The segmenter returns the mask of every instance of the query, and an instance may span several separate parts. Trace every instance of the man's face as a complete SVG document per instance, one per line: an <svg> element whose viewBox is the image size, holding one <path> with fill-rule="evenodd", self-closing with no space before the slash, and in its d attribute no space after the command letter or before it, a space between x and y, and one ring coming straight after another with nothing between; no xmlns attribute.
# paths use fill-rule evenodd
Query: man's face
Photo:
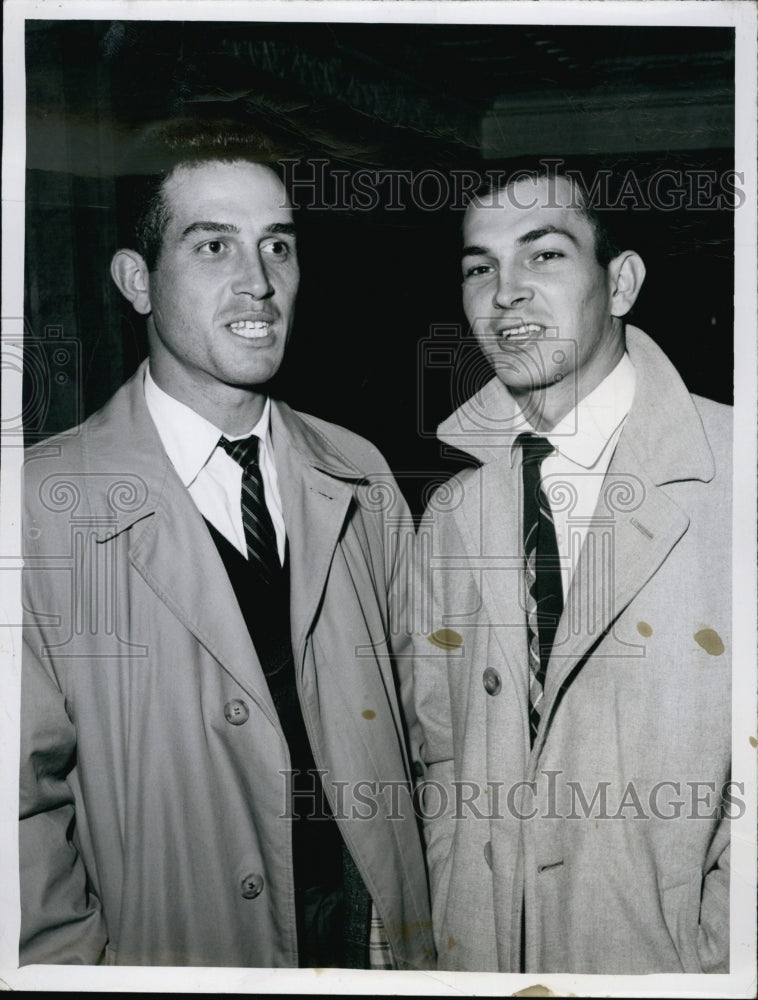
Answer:
<svg viewBox="0 0 758 1000"><path fill-rule="evenodd" d="M624 351L621 322L613 319L615 263L606 270L598 264L595 254L595 234L590 222L576 209L572 205L572 192L569 180L541 178L535 181L527 178L468 207L464 223L463 280L463 307L477 341L501 380L517 396L544 389L543 399L560 399L559 416L566 412L613 369Z"/></svg>
<svg viewBox="0 0 758 1000"><path fill-rule="evenodd" d="M148 329L152 370L162 388L191 405L199 397L212 401L221 386L248 388L267 382L279 369L291 326L299 278L292 214L281 182L267 166L238 161L233 163L211 162L176 169L164 184L164 198L170 214L157 264L148 277Z"/></svg>

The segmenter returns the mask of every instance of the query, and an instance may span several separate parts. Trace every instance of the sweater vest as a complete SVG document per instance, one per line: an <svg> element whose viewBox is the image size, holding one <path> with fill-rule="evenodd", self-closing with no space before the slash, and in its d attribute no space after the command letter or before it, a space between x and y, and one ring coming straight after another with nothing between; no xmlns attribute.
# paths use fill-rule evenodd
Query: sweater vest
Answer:
<svg viewBox="0 0 758 1000"><path fill-rule="evenodd" d="M368 926L370 915L370 899L340 833L321 784L307 732L297 690L290 624L289 562L287 554L278 581L265 585L249 562L211 523L205 520L228 575L268 685L289 750L291 766L290 803L282 803L291 816L293 866L300 966L367 967ZM283 795L288 786L282 775Z"/></svg>

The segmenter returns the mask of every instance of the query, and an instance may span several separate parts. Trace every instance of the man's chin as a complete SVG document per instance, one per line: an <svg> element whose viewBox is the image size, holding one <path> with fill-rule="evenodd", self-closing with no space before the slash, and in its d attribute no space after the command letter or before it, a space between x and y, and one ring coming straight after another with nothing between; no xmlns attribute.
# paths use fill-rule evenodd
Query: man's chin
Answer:
<svg viewBox="0 0 758 1000"><path fill-rule="evenodd" d="M511 357L500 355L494 357L490 355L488 359L494 373L501 383L515 395L529 394L548 387L555 383L555 373L546 371L539 356L534 357L527 354L522 354L517 357Z"/></svg>
<svg viewBox="0 0 758 1000"><path fill-rule="evenodd" d="M257 392L265 391L266 387L274 380L281 367L281 359L273 360L267 363L244 366L227 367L222 380L230 387Z"/></svg>
<svg viewBox="0 0 758 1000"><path fill-rule="evenodd" d="M232 378L224 380L225 384L233 389L259 394L266 394L275 379L277 373L276 370L272 373L267 375L260 375L256 374L240 378L238 374Z"/></svg>

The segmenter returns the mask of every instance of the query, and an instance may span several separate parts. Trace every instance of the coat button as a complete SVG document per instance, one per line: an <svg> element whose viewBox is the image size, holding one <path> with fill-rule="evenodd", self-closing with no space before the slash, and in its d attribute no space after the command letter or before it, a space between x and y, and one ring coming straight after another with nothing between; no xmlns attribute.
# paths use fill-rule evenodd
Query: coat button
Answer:
<svg viewBox="0 0 758 1000"><path fill-rule="evenodd" d="M494 668L488 667L483 674L483 684L487 693L492 696L498 695L502 687L502 683L499 673Z"/></svg>
<svg viewBox="0 0 758 1000"><path fill-rule="evenodd" d="M240 884L240 888L241 896L246 899L251 899L255 898L262 892L264 884L263 877L257 873L251 873L243 877Z"/></svg>
<svg viewBox="0 0 758 1000"><path fill-rule="evenodd" d="M232 699L224 705L224 714L227 721L231 724L236 726L244 724L249 718L250 713L247 705L243 700L237 699Z"/></svg>

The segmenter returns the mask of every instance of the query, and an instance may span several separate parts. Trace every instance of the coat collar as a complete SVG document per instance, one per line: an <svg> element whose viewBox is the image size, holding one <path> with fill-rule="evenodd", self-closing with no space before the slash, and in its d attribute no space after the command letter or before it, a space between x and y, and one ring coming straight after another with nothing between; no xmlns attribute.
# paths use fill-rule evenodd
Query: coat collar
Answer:
<svg viewBox="0 0 758 1000"><path fill-rule="evenodd" d="M649 337L631 326L627 331L627 347L636 371L635 397L610 464L565 604L547 672L541 725L531 758L534 768L549 729L551 713L576 668L655 573L689 527L689 514L663 485L686 480L710 481L716 475L714 458L694 402L675 369ZM459 518L460 530L469 537L471 551L500 556L503 570L521 565L518 519L510 509L497 519L485 514L503 504L502 498L518 495L508 455L515 432L515 401L495 378L477 396L462 405L439 429L441 440L467 450L484 464L479 479L484 494L478 499L474 483L467 484L474 502L467 509L479 511L480 522ZM514 623L524 620L515 571L509 587L504 573L482 572L482 596L493 622ZM495 628L495 633L526 711L525 639L522 628Z"/></svg>
<svg viewBox="0 0 758 1000"><path fill-rule="evenodd" d="M135 373L115 394L108 403L81 426L81 442L86 491L90 513L98 540L103 541L115 536L140 521L154 514L173 478L179 481L164 449L146 406L143 385L146 362L143 362Z"/></svg>
<svg viewBox="0 0 758 1000"><path fill-rule="evenodd" d="M365 473L356 463L338 450L337 446L322 433L316 421L310 420L296 413L285 403L276 399L272 404L271 426L275 453L281 440L286 450L294 449L302 461L308 465L340 480L359 481L365 479Z"/></svg>
<svg viewBox="0 0 758 1000"><path fill-rule="evenodd" d="M114 536L154 513L171 491L172 481L178 477L163 447L145 402L143 382L147 362L143 362L132 377L118 390L107 404L83 424L81 430L86 492L90 512L97 524L97 536L101 541ZM272 401L271 424L277 463L293 450L304 464L340 481L362 481L364 472L329 441L314 422L307 422L282 401Z"/></svg>
<svg viewBox="0 0 758 1000"><path fill-rule="evenodd" d="M274 720L275 711L235 597L212 540L193 501L170 462L146 406L143 387L144 363L103 409L81 427L83 455L90 524L98 543L106 543L130 527L134 529L129 548L129 559L155 593ZM319 421L302 417L279 401L272 403L271 428L290 551L291 610L293 645L297 664L302 666L306 639L322 598L331 563L357 483L366 478L358 463L367 444L353 437L345 438L357 458L354 462L326 437Z"/></svg>
<svg viewBox="0 0 758 1000"><path fill-rule="evenodd" d="M635 398L621 438L635 453L637 461L656 485L691 479L709 482L715 475L714 459L693 400L677 371L663 352L651 338L635 327L626 328L627 349L636 372ZM440 440L467 452L483 464L501 460L518 432L517 407L512 396L497 378L493 378L475 395L461 405L437 430Z"/></svg>

